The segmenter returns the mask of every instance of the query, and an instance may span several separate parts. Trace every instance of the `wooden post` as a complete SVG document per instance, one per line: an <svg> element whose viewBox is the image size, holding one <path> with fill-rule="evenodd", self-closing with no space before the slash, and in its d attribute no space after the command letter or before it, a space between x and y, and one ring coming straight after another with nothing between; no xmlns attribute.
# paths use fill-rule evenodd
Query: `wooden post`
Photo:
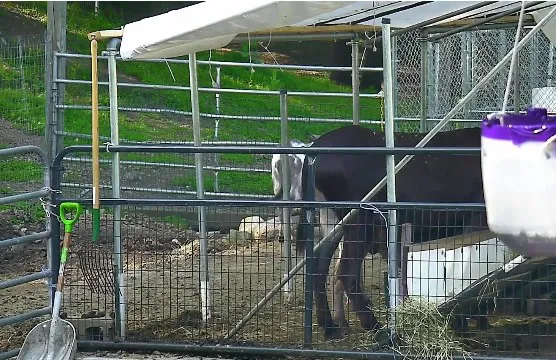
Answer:
<svg viewBox="0 0 556 360"><path fill-rule="evenodd" d="M66 72L66 66L64 58L55 59L54 53L66 51L66 23L67 5L66 1L49 1L47 5L46 57L45 82L46 99L45 114L46 122L45 127L47 156L50 164L56 155L63 147L63 136L55 134L64 130L64 115L63 110L55 108L57 104L63 104L64 100L64 85L54 83L55 78L65 78Z"/></svg>

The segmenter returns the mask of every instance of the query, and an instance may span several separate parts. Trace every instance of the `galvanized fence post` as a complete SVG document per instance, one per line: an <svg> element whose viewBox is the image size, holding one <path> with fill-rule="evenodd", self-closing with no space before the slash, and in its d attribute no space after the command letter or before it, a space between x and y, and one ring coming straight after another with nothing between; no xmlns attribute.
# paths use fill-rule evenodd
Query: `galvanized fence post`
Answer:
<svg viewBox="0 0 556 360"><path fill-rule="evenodd" d="M290 207L284 207L282 210L282 221L284 241L283 246L285 260L283 277L287 277L292 267L291 240L292 240L291 231L291 211ZM286 148L289 144L288 129L287 90L283 89L280 92L280 105L281 127L281 146ZM282 196L283 200L290 201L291 181L291 177L289 163L290 154L281 154L281 168ZM293 292L294 283L293 279L290 279L283 289L285 297L285 302L289 301Z"/></svg>
<svg viewBox="0 0 556 360"><path fill-rule="evenodd" d="M355 125L359 125L360 121L360 82L359 59L359 44L358 39L354 39L347 44L351 44L352 70L351 72L352 76L352 103L353 111L352 109L353 123Z"/></svg>
<svg viewBox="0 0 556 360"><path fill-rule="evenodd" d="M219 124L220 120L219 116L221 113L220 92L215 93L216 115L215 119L214 140L218 142ZM220 89L221 85L221 68L219 65L216 69L217 72L216 81L212 83L213 88ZM220 192L219 185L219 171L215 169L214 174L214 192ZM215 152L214 157L215 166L219 167L220 154L216 153Z"/></svg>
<svg viewBox="0 0 556 360"><path fill-rule="evenodd" d="M307 221L305 234L307 234L307 238L302 240L306 241L306 252L305 256L306 260L305 290L304 328L303 345L306 348L312 348L312 336L313 294L313 275L315 271L314 248L315 239L314 238L314 222L315 208L305 208ZM307 188L306 201L314 201L315 195L315 187L314 168L315 156L308 155L307 181L309 185Z"/></svg>
<svg viewBox="0 0 556 360"><path fill-rule="evenodd" d="M389 210L387 226L388 232L388 288L390 296L389 303L389 323L390 333L393 338L396 332L395 326L396 322L396 310L399 300L400 288L400 284L398 276L398 251L399 247L397 241L397 215L396 210ZM384 85L385 113L385 144L387 148L391 148L395 147L394 140L393 92L392 73L392 53L390 18L382 18L383 48ZM386 155L387 185L387 202L396 202L395 167L395 162L394 155Z"/></svg>
<svg viewBox="0 0 556 360"><path fill-rule="evenodd" d="M114 207L113 242L114 272L114 276L116 288L115 295L115 301L116 331L122 339L125 339L126 330L125 325L125 280L123 268L123 248L121 242L121 206L117 205ZM121 40L117 39L113 39L109 41L107 48L110 104L110 115L111 145L119 145L119 127L118 104L117 81L116 56L118 53L118 47ZM112 179L112 196L116 199L120 198L120 154L117 152L112 153Z"/></svg>
<svg viewBox="0 0 556 360"><path fill-rule="evenodd" d="M200 286L201 308L202 319L205 323L212 316L211 301L211 290L209 278L208 261L208 249L206 229L206 207L203 205L198 207L199 217L198 216L199 228L200 276ZM189 54L189 70L191 95L192 115L194 142L194 146L201 146L199 98L196 53ZM204 183L202 153L195 153L196 182L197 196L198 199L205 199Z"/></svg>

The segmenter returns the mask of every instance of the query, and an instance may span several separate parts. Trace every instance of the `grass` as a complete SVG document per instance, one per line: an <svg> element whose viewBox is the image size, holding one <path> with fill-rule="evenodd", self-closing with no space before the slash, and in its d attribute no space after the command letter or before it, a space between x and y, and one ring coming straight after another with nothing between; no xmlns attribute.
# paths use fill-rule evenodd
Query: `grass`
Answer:
<svg viewBox="0 0 556 360"><path fill-rule="evenodd" d="M0 173L0 181L11 182L20 182L18 183L40 181L43 177L43 169L38 163L30 161L16 160L0 160L0 167L2 170Z"/></svg>
<svg viewBox="0 0 556 360"><path fill-rule="evenodd" d="M324 92L350 92L351 88L331 82L326 73L318 75L273 69L256 69L233 67L222 68L221 83L222 88ZM151 141L191 141L193 137L190 119L185 116L121 111L119 115L119 131L121 139L140 142ZM75 3L69 2L67 12L67 47L69 52L90 54L90 45L85 33L95 30L117 28L123 25L116 12L106 11L95 17L92 12ZM187 65L177 64L132 62L118 62L119 82L183 86L189 86L189 70ZM23 111L12 104L19 104L24 95L33 103L44 103L44 87L42 77L37 75L27 78L28 86L39 90L29 95L22 87L13 86L8 89L0 89L0 117L19 123L25 118L34 130L44 128L44 111ZM191 112L189 91L169 90L153 90L119 87L118 92L119 107L166 109ZM351 118L352 110L351 98L309 97L288 96L288 113L290 117L321 118ZM280 138L280 123L276 121L262 121L222 119L219 125L219 140L240 141L269 141L278 142ZM280 116L279 96L235 94L221 94L221 113L233 115ZM246 191L263 194L271 191L270 175L250 175L227 172L220 172L221 190L238 192ZM247 42L235 50L225 49L197 54L198 60L227 61L242 62L262 62L255 50L260 50L255 42L251 44L251 55ZM289 136L307 142L310 134L321 134L343 125L338 123L290 122ZM65 130L72 133L91 134L91 111L75 110L65 110ZM1 7L42 22L46 22L46 2L3 2ZM91 93L90 85L65 85L65 103L90 106ZM90 61L85 59L67 59L67 79L90 80ZM378 120L381 116L379 100L361 98L361 118ZM210 88L216 73L215 66L198 65L198 86ZM16 84L18 76L17 65L8 58L0 58L0 77L6 77ZM259 162L252 155L221 155L221 162L233 165L249 165ZM200 112L215 113L216 104L214 94L200 92ZM109 115L107 111L100 111L100 135L110 137ZM205 119L201 135L204 141L214 140L214 121ZM99 105L109 106L109 94L106 86L99 86ZM90 144L90 140L67 135L64 142L66 146L78 144ZM107 81L107 62L99 59L99 81ZM184 186L194 186L194 179L184 177L176 180ZM376 92L376 89L362 89L362 93ZM99 43L99 53L107 45ZM208 176L207 185L213 183Z"/></svg>
<svg viewBox="0 0 556 360"><path fill-rule="evenodd" d="M256 194L262 189L272 189L272 183L269 174L237 172L220 172L218 178L218 182L220 189L227 189L232 188L237 192L241 193ZM173 179L172 184L184 188L191 189L195 189L196 183L195 174L191 171L189 174L177 177ZM215 192L216 190L214 185L215 177L212 173L205 173L203 180L205 191Z"/></svg>
<svg viewBox="0 0 556 360"><path fill-rule="evenodd" d="M17 157L12 156L11 158L7 157L0 157L0 167L2 170L0 173L0 182L18 182L20 183L41 181L43 178L43 168L39 163L29 160L18 160ZM0 195L12 195L7 188L0 187ZM0 143L0 149L8 148L8 144Z"/></svg>

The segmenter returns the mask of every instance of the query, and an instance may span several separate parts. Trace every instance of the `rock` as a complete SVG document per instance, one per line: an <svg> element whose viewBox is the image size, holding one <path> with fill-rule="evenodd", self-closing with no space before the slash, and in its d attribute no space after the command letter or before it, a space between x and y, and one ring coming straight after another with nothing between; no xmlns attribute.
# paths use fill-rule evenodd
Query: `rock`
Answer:
<svg viewBox="0 0 556 360"><path fill-rule="evenodd" d="M253 235L254 239L258 240L262 240L271 241L278 240L282 232L282 224L277 216L276 218L272 218L261 224L258 229Z"/></svg>
<svg viewBox="0 0 556 360"><path fill-rule="evenodd" d="M282 225L278 218L272 218L266 221L264 221L261 217L255 216L251 216L243 219L240 224L239 229L238 227L239 232L245 232L249 234L251 239L258 240L263 240L270 241L277 240L280 236L282 231L281 228Z"/></svg>
<svg viewBox="0 0 556 360"><path fill-rule="evenodd" d="M187 244L173 250L172 253L175 256L181 257L194 255L195 256L199 255L200 247L199 239L196 239L191 242ZM223 237L219 237L215 239L207 239L207 254L216 253L220 252L229 248L230 247L230 243L226 241Z"/></svg>
<svg viewBox="0 0 556 360"><path fill-rule="evenodd" d="M265 222L265 220L258 216L251 216L243 219L240 223L238 230L241 232L246 232L252 235L253 235L254 229L259 227L259 223L260 224Z"/></svg>
<svg viewBox="0 0 556 360"><path fill-rule="evenodd" d="M181 246L181 243L175 238L171 240L171 243L177 245L177 246Z"/></svg>
<svg viewBox="0 0 556 360"><path fill-rule="evenodd" d="M243 246L251 241L251 234L247 232L231 229L227 239L230 243L230 244L238 246Z"/></svg>

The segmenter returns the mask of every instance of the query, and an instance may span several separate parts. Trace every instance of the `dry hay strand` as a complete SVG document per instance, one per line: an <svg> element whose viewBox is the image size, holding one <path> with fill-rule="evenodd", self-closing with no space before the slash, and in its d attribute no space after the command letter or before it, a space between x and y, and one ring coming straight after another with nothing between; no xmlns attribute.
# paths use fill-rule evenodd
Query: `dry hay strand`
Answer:
<svg viewBox="0 0 556 360"><path fill-rule="evenodd" d="M471 353L465 343L459 340L450 325L450 317L440 313L436 305L425 300L413 299L407 299L396 308L395 324L396 328L396 340L394 345L387 345L388 349L397 353L404 358L444 360L457 356L472 359ZM356 347L360 349L376 349L377 345L387 343L389 329L385 326L376 333L366 332L358 338ZM374 310L380 313L387 314L388 310L384 308Z"/></svg>
<svg viewBox="0 0 556 360"><path fill-rule="evenodd" d="M404 357L409 356L421 359L450 359L454 356L462 356L465 358L471 358L472 353L467 350L465 344L459 340L450 325L450 316L446 316L440 313L436 305L425 300L406 299L396 310L395 322L397 335L400 341L392 349Z"/></svg>

